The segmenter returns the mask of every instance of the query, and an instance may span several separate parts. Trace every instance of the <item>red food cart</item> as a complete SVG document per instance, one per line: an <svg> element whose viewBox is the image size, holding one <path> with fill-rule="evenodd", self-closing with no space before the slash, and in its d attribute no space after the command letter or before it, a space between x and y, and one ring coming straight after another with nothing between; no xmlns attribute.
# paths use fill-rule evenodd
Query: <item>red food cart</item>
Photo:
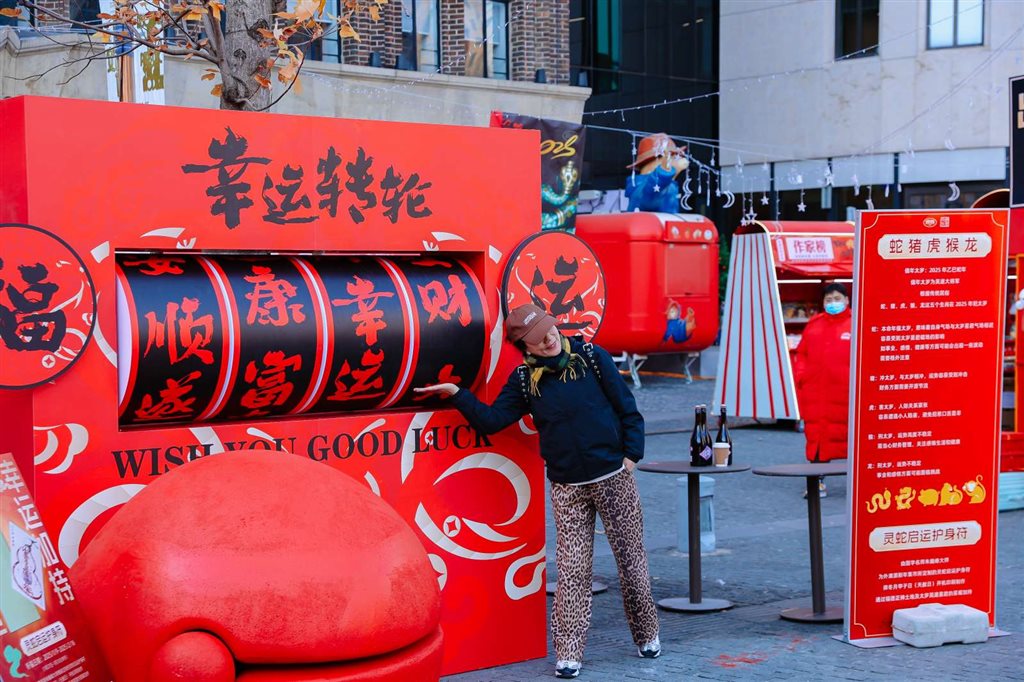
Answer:
<svg viewBox="0 0 1024 682"><path fill-rule="evenodd" d="M608 292L604 318L595 340L611 352L625 354L636 384L636 370L648 354L697 352L710 346L717 336L719 315L718 272L719 245L717 228L703 215L633 212L629 213L584 215L578 216L576 232L593 250L604 270Z"/></svg>

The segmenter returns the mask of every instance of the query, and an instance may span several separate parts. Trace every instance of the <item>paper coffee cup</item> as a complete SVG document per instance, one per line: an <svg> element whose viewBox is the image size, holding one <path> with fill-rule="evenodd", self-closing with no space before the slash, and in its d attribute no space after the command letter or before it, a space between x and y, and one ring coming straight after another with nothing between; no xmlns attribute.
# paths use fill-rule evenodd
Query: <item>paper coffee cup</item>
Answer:
<svg viewBox="0 0 1024 682"><path fill-rule="evenodd" d="M729 443L715 443L713 446L713 458L715 466L723 467L727 466L731 449Z"/></svg>

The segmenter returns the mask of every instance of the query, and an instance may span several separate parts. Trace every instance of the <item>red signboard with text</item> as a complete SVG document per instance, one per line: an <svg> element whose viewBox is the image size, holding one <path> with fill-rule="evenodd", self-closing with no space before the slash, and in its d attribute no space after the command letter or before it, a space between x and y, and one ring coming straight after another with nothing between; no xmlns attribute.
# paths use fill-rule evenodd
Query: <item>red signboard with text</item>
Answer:
<svg viewBox="0 0 1024 682"><path fill-rule="evenodd" d="M999 459L1007 220L1006 210L949 210L941 211L861 211L855 273L855 309L851 412L850 547L845 634L848 642L891 636L892 612L924 603L965 604L987 612L993 625L996 556L997 478Z"/></svg>

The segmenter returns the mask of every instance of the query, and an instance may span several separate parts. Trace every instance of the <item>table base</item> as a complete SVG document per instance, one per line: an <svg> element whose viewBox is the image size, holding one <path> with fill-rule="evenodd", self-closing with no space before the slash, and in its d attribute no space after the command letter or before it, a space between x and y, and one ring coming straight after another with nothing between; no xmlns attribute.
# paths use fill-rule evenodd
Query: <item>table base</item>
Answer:
<svg viewBox="0 0 1024 682"><path fill-rule="evenodd" d="M785 610L780 613L780 617L784 619L797 622L818 623L834 623L843 622L844 618L844 611L843 607L837 606L828 606L823 613L815 613L812 608L793 608Z"/></svg>
<svg viewBox="0 0 1024 682"><path fill-rule="evenodd" d="M669 598L663 599L657 602L658 606L666 611L679 612L709 612L725 610L733 607L734 605L731 601L723 599L703 599L699 602L693 604L690 599L680 597L678 598Z"/></svg>

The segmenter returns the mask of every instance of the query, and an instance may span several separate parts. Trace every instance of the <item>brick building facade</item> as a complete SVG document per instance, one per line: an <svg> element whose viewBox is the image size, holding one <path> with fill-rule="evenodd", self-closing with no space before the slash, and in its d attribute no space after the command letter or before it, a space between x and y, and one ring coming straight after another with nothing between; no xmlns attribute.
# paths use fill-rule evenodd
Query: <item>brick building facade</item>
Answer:
<svg viewBox="0 0 1024 682"><path fill-rule="evenodd" d="M508 0L505 4L508 19L495 30L506 29L510 65L509 80L531 81L536 79L538 70L543 70L546 83L567 84L569 80L569 0ZM341 51L343 64L373 65L372 54L379 53L380 65L386 68L394 68L403 50L403 11L407 11L400 0L394 0L383 7L379 22L374 22L365 12L353 17L353 26L362 39L344 41ZM452 75L466 75L468 40L466 26L466 5L474 2L482 5L488 0L436 0L439 14L438 28L440 47L440 72ZM414 64L404 64L404 68L413 68Z"/></svg>
<svg viewBox="0 0 1024 682"><path fill-rule="evenodd" d="M380 8L380 20L375 22L366 11L354 14L351 21L361 39L338 40L336 31L329 27L323 40L307 53L307 57L319 61L410 70L435 71L455 76L476 75L518 81L534 81L540 78L538 71L543 71L543 82L566 85L569 81L569 0L392 0ZM99 10L99 0L37 0L38 4L74 18L93 18ZM499 72L466 73L473 48L492 54L496 49L502 51L501 62L508 65ZM408 59L409 46L403 42L424 40L437 41L436 64L417 64L415 57ZM343 0L328 0L324 11L335 16ZM40 14L32 20L36 24L55 23L50 17ZM467 17L487 20L486 26L467 24ZM414 12L429 12L429 17L418 19L412 29ZM14 3L0 0L4 6ZM502 17L495 20L490 14Z"/></svg>

